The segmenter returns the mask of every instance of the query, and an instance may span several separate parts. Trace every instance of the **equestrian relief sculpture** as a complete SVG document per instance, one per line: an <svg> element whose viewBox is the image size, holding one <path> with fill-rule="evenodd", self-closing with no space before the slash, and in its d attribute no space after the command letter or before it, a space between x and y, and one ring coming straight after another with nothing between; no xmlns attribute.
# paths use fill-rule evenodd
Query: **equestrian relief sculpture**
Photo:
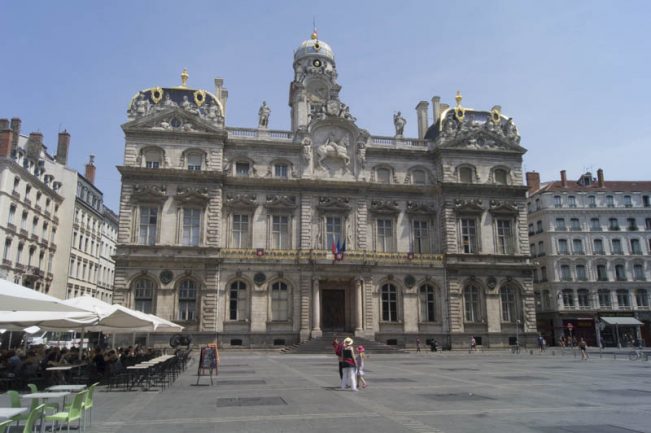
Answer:
<svg viewBox="0 0 651 433"><path fill-rule="evenodd" d="M328 158L343 160L345 167L348 167L350 163L350 158L348 155L348 141L347 137L342 138L340 143L336 142L334 135L330 134L325 142L323 143L317 148L316 152L318 156L317 161L318 165L325 170L326 168L322 161Z"/></svg>

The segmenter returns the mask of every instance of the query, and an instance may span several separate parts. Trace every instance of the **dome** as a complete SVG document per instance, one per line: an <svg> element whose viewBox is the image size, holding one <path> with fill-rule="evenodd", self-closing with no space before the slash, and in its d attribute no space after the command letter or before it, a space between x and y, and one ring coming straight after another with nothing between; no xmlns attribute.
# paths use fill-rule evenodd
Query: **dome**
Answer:
<svg viewBox="0 0 651 433"><path fill-rule="evenodd" d="M334 53L331 47L326 43L320 40L316 37L316 33L313 33L311 39L305 41L295 50L294 57L295 61L305 57L317 57L317 56L326 58L333 62L334 62Z"/></svg>

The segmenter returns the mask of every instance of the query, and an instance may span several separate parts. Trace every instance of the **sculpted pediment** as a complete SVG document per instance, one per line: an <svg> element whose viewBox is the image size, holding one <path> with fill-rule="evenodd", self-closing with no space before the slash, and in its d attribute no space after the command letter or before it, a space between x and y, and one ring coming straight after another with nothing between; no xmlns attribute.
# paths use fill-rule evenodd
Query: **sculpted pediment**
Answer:
<svg viewBox="0 0 651 433"><path fill-rule="evenodd" d="M316 207L321 211L343 211L347 212L351 210L352 207L350 203L350 199L346 197L329 197L323 196L319 198L319 202Z"/></svg>
<svg viewBox="0 0 651 433"><path fill-rule="evenodd" d="M274 195L267 195L266 200L264 207L268 209L277 209L288 210L297 208L296 200L296 196L290 196L278 194Z"/></svg>
<svg viewBox="0 0 651 433"><path fill-rule="evenodd" d="M468 113L460 120L450 114L443 122L443 127L439 135L439 147L448 148L462 148L482 150L507 150L520 152L526 151L520 145L520 136L512 119L507 119L502 116L492 117L490 113L480 112Z"/></svg>
<svg viewBox="0 0 651 433"><path fill-rule="evenodd" d="M177 107L162 107L161 109L130 121L123 125L123 129L145 129L176 132L221 132L223 125L203 118L199 114Z"/></svg>
<svg viewBox="0 0 651 433"><path fill-rule="evenodd" d="M141 184L133 184L133 191L131 197L132 201L140 203L144 202L148 202L159 203L164 202L167 198L167 191L165 185Z"/></svg>
<svg viewBox="0 0 651 433"><path fill-rule="evenodd" d="M454 208L455 212L460 213L481 213L485 210L482 205L482 200L478 199L472 199L468 200L456 199L454 202Z"/></svg>
<svg viewBox="0 0 651 433"><path fill-rule="evenodd" d="M489 210L492 214L503 215L514 215L518 213L518 209L514 202L507 201L491 200L489 204Z"/></svg>
<svg viewBox="0 0 651 433"><path fill-rule="evenodd" d="M436 213L436 208L433 204L429 204L421 202L413 201L408 201L407 204L406 212L409 214L430 215Z"/></svg>
<svg viewBox="0 0 651 433"><path fill-rule="evenodd" d="M253 209L258 206L256 200L257 198L255 194L237 193L239 194L227 194L224 201L224 205L229 208L248 209Z"/></svg>
<svg viewBox="0 0 651 433"><path fill-rule="evenodd" d="M400 210L398 202L394 200L372 200L369 207L369 212L377 214L381 214L390 215L399 214Z"/></svg>
<svg viewBox="0 0 651 433"><path fill-rule="evenodd" d="M203 206L209 201L208 188L204 187L177 187L177 194L173 197L179 204L195 204Z"/></svg>

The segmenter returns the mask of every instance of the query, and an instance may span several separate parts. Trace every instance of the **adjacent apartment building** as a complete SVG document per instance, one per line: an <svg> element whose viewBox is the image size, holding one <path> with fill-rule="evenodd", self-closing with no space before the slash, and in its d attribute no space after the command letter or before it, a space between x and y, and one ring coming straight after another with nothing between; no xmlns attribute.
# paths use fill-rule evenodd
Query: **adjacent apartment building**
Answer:
<svg viewBox="0 0 651 433"><path fill-rule="evenodd" d="M589 171L575 180L568 180L565 171L561 171L560 180L541 183L539 174L533 171L526 174L529 191L528 210L528 226L531 255L535 265L534 282L538 328L548 341L558 343L561 337L584 337L590 345L623 346L641 339L651 344L651 312L650 308L651 280L651 181L606 181L600 168L595 179Z"/></svg>
<svg viewBox="0 0 651 433"><path fill-rule="evenodd" d="M401 113L387 113L387 122L393 121L395 136L377 136L358 125L350 107L341 100L334 50L314 34L295 49L289 95L291 129L270 129L271 108L263 102L258 112L258 125L251 128L227 126L227 96L222 79L215 79L215 92L189 87L187 71L182 72L180 86L146 88L136 94L129 103L123 166L118 167L122 177L114 301L176 321L196 336L211 341L217 336L225 346L283 345L323 336L324 332L354 334L398 345L431 338L455 347L467 347L473 335L483 346L498 347L509 344L516 337L533 338L536 328L532 273L527 232L526 195L522 170L523 149L515 123L496 106L482 111L463 106L460 93L452 107L433 97L431 116L428 101L416 104L418 135L408 138Z"/></svg>
<svg viewBox="0 0 651 433"><path fill-rule="evenodd" d="M41 133L33 132L27 136L21 134L22 123L20 118L0 119L0 233L3 243L2 262L0 266L0 277L60 298L64 298L86 294L110 301L112 296L112 278L114 266L112 257L117 233L117 217L103 205L102 194L93 184L95 168L91 161L86 167L85 177L67 166L71 135L65 131L58 134L56 156L49 155ZM93 247L95 243L106 247ZM72 256L76 265L73 270Z"/></svg>

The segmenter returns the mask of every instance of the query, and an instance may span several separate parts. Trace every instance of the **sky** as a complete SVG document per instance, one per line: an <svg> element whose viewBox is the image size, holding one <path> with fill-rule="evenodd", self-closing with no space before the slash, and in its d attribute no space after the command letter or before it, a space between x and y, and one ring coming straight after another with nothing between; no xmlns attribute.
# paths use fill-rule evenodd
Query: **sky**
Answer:
<svg viewBox="0 0 651 433"><path fill-rule="evenodd" d="M214 78L221 77L229 93L226 115L226 126L257 127L257 111L263 99L271 108L270 129L290 129L288 98L294 50L309 37L315 20L320 38L334 48L342 97L361 127L376 135L394 135L393 114L400 110L407 121L404 135L417 137L416 104L440 95L442 102L453 104L456 90L463 92L463 106L485 110L500 104L504 114L515 119L525 148L524 170L540 172L542 181L557 179L564 168L572 180L587 170L603 169L606 180L650 180L651 94L650 76L651 2L644 0L616 1L585 0L397 1L192 1L60 1L0 0L0 118L21 117L24 132L41 131L50 154L56 153L57 132L66 129L71 135L69 166L83 173L89 154L96 155L96 185L103 191L106 204L117 212L121 181L116 167L123 163L124 135L120 126L127 121L126 110L133 95L145 88L178 86L183 67L189 70L188 86L214 91Z"/></svg>

